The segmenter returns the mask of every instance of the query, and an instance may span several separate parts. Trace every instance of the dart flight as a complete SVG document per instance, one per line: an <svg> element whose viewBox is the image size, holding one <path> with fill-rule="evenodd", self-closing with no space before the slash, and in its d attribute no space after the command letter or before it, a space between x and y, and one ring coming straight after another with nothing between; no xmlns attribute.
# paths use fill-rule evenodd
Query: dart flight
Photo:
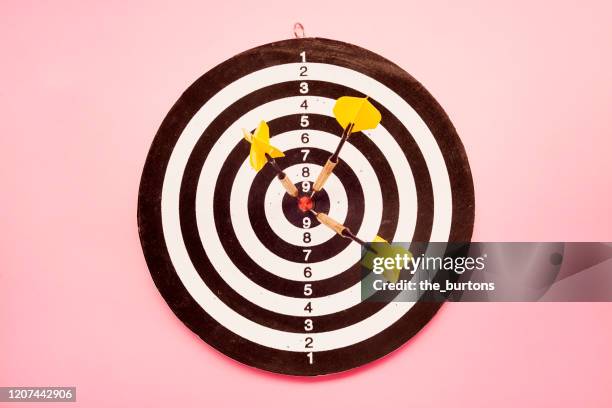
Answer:
<svg viewBox="0 0 612 408"><path fill-rule="evenodd" d="M345 96L337 100L333 109L334 116L343 129L347 129L348 126L352 124L350 133L353 133L374 128L381 122L381 114L369 101L367 97L364 98Z"/></svg>
<svg viewBox="0 0 612 408"><path fill-rule="evenodd" d="M413 256L409 250L400 245L393 245L383 238L377 235L372 241L373 247L376 251L376 257L370 253L365 253L360 264L371 271L374 264L374 258L395 258L396 256L412 258ZM395 283L399 280L401 269L393 267L395 268L386 268L382 274L387 281Z"/></svg>
<svg viewBox="0 0 612 408"><path fill-rule="evenodd" d="M251 144L250 157L249 157L251 165L255 171L261 170L268 161L268 157L275 158L284 157L284 153L270 144L269 127L265 121L261 121L254 134L252 134L243 129L244 138Z"/></svg>
<svg viewBox="0 0 612 408"><path fill-rule="evenodd" d="M254 134L252 134L243 129L244 138L251 144L250 156L249 157L250 164L255 171L261 170L266 163L270 162L277 174L277 177L289 195L296 197L298 196L298 190L286 174L281 169L276 162L274 158L285 157L284 153L270 144L269 128L266 122L262 120L256 130Z"/></svg>
<svg viewBox="0 0 612 408"><path fill-rule="evenodd" d="M337 164L340 152L345 142L352 133L372 129L378 126L381 120L381 114L372 104L367 97L363 98L357 97L343 96L337 100L333 109L334 116L343 129L341 139L336 150L330 157L321 171L314 184L312 196L317 192L320 191Z"/></svg>

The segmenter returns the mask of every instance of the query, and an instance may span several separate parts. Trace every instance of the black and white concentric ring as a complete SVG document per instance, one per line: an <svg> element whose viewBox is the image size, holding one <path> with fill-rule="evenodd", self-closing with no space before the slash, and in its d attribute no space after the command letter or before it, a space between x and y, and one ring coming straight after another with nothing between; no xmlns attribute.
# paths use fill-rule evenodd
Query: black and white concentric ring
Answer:
<svg viewBox="0 0 612 408"><path fill-rule="evenodd" d="M383 181L386 187L394 187L390 190L386 189L385 194L383 194L386 203L384 207L383 213L386 212L386 206L392 207L398 203L397 194L397 188L394 179L388 176L391 172L385 158L381 153L377 155L378 149L375 144L368 137L356 135L352 137L359 142L362 146L360 147L361 151L367 155L367 160L362 160L362 163L367 163L360 167L352 165L357 169L366 169L361 171L371 170L371 165L368 163L378 163L375 172L380 182ZM244 145L237 145L233 150L225 161L220 174L220 179L224 180L224 183L219 183L216 188L224 190L227 184L247 186L251 183L233 182L233 179L229 179L232 175L232 171L227 172L225 169L226 163L236 163L236 152L239 152L238 156L241 160L246 154L246 150ZM226 248L226 252L234 252L237 250L241 252L242 248L237 248L236 245L240 246L243 241L242 239L232 240L234 239L226 239L228 234L232 235L232 232L225 229L222 224L239 220L237 217L228 217L227 214L216 214L215 217L217 228L223 236L222 245L227 241L237 243L230 248L231 249ZM420 190L418 207L420 211L419 221L422 223L425 219L425 225L428 225L427 221L430 217L428 210L430 211L431 206L426 198L428 195L422 192L432 188L428 184L428 178L421 178L419 179L420 189L417 185L417 190ZM380 234L388 237L393 236L397 215L396 210L384 216L385 224L379 231ZM330 150L334 148L338 141L332 140L338 137L329 139L329 133L327 138L317 135L318 132L309 129L309 133L314 134L329 145ZM183 222L187 230L194 229L195 224L192 219L189 218L191 211L187 210L187 218L183 217ZM197 146L192 155L196 161L201 160L206 155ZM227 199L223 197L214 197L215 207L223 208ZM278 127L284 130L283 126L287 126L282 122L278 123L276 118L269 123L274 130ZM245 200L243 195L231 201L239 207L239 208ZM335 133L339 133L339 127L334 119L327 117L324 118L330 118L326 121L333 124ZM414 149L411 152L409 149L410 155L409 156L411 160L415 160L419 155L418 150ZM254 172L247 166L242 168L243 173L253 177ZM182 195L186 197L190 195L188 191L190 187L188 184L183 186ZM423 230L424 233L418 235L419 239L424 240L428 239L429 235L427 230ZM181 205L182 208L189 208L190 204L190 199L186 199ZM311 114L310 115L312 125L316 123L315 119L319 116ZM250 271L254 268L245 268L240 265L237 265L241 271ZM260 244L267 242L259 236L259 241L256 246L259 249ZM251 185L249 196L252 197L251 193L254 189L254 185ZM209 177L207 178L201 178L200 181L208 182ZM339 237L335 238L347 243L349 242ZM243 259L243 256L238 256L233 259ZM236 108L233 108L228 111L236 112ZM191 256L194 257L200 257L199 253ZM375 193L372 197L378 197L379 193ZM354 273L353 276L358 277L359 273ZM296 123L298 117L296 116L293 123ZM221 122L227 122L228 118L227 117ZM275 143L277 143L277 136L274 137ZM348 145L347 149L352 149L352 146ZM354 265L355 261L351 261L350 264ZM329 101L323 99L324 104ZM421 166L418 162L414 166ZM413 188L409 187L409 191L413 191ZM381 234L381 231L386 231L387 233ZM200 168L198 163L195 168ZM193 171L189 171L189 175L193 173ZM203 206L205 212L207 207ZM387 231L389 226L393 227ZM344 160L348 159L343 155ZM239 119L244 120L244 116ZM294 141L299 139L294 137ZM191 176L187 179L192 180ZM348 225L350 225L354 227L353 223ZM315 291L316 294L321 292ZM242 191L246 192L246 188ZM258 234L256 230L254 234ZM259 263L264 262L260 260ZM238 119L236 122L240 122Z"/></svg>
<svg viewBox="0 0 612 408"><path fill-rule="evenodd" d="M426 229L429 241L469 240L473 224L473 187L463 148L448 119L432 97L411 77L389 62L369 52L350 45L319 39L302 39L273 44L241 54L202 77L182 97L165 120L151 149L144 172L139 197L139 225L143 247L153 278L172 309L193 331L226 354L250 365L278 372L309 375L341 371L375 359L396 348L420 329L438 309L437 305L399 302L373 306L361 303L356 284L346 288L339 284L324 296L310 298L313 306L312 314L303 311L304 298L281 289L284 281L296 287L305 281L300 268L305 263L287 261L265 247L254 232L248 202L249 189L256 177L244 172L246 154L230 191L230 228L250 262L261 264L255 274L237 268L235 254L226 252L212 209L225 157L235 148L242 127L253 129L261 119L272 120L301 112L296 108L305 96L289 97L275 88L293 86L302 63L292 63L300 49L308 50L308 73L314 96L308 96L310 113L331 117L331 108L337 95L327 93L326 89L348 88L379 103L383 114L382 125L366 134L389 160L393 182L398 182L397 219L392 241L410 241L424 230L418 226L424 210L434 214ZM364 191L363 219L357 233L364 236L374 236L388 223L383 216L383 189L377 175L378 197L365 193L371 186L360 171L352 167ZM359 262L359 246L349 243L345 249L313 264L321 268L322 274L313 276L312 282L321 284L335 282ZM203 269L199 271L185 241L183 215L195 213L198 240L211 267L212 287ZM400 153L406 145L386 128L389 115L408 131L417 156L422 157L429 186L418 183L424 172L414 173L410 157ZM264 104L231 115L237 118L220 133L211 133L210 125L237 101L256 92L266 95ZM305 363L304 332L294 325L308 316L323 324L312 332L315 339L310 350L316 354L316 365ZM199 140L213 138L201 167L187 167ZM275 238L292 230L285 222L269 228ZM194 189L183 191L185 180L198 180ZM366 149L357 138L352 144L360 154ZM427 195L428 210L421 205L421 192ZM353 64L356 55L369 64ZM322 236L316 243L321 245L330 240ZM343 311L352 316L343 320ZM244 203L234 199L246 196ZM297 242L284 241L298 248ZM299 147L289 142L288 148Z"/></svg>
<svg viewBox="0 0 612 408"><path fill-rule="evenodd" d="M275 330L252 322L225 305L199 280L182 242L178 205L178 194L172 195L171 179L180 185L182 173L179 167L183 167L198 137L214 117L225 109L223 101L234 100L265 85L293 79L299 67L297 64L286 64L259 71L236 81L245 83L235 86L229 85L202 107L186 127L178 141L168 164L162 197L162 220L167 244L171 256L176 255L176 263L186 267L177 272L197 301L219 322L241 336L263 345L283 350L303 351L303 336ZM400 98L387 88L362 74L341 67L310 63L321 71L312 74L323 80L328 80L327 75L336 82L360 91L376 100L385 101L385 106L393 111L405 111L396 115L411 132L417 144L431 145L429 149L419 146L428 164L434 194L434 220L431 241L444 241L448 239L452 214L450 186L443 159L432 136L426 138L427 126L419 127L420 117ZM240 135L242 127L252 128L264 117L276 117L292 114L304 98L296 96L290 105L290 100L271 102L264 104L244 115L244 123L231 126L217 140L204 164L197 191L196 208L204 208L214 193L214 184L206 181L217 180L216 173L236 142L236 135ZM356 340L369 338L392 324L411 308L411 303L391 303L374 315L349 327L319 334L317 352L352 345ZM198 211L198 231L205 236L209 252L217 255L211 261L233 288L242 293L240 285L247 283L225 252L216 235L215 221L211 211ZM303 301L264 291L257 304L262 305L269 302L277 309L280 304L285 314L296 316L309 316L304 310ZM322 314L329 314L341 310L339 299L353 305L360 303L360 292L357 286L344 293L331 295L336 299L327 303L324 297L312 308ZM276 263L266 260L267 270L291 280L303 280L302 270L279 258ZM376 138L379 148L386 150L390 157L396 157L393 153L401 150L393 138L380 126L370 133L370 138ZM409 211L402 212L402 201L400 197L399 234L393 237L393 241L410 241L416 220L408 221ZM340 264L342 258L336 257L336 262L341 265L327 274L321 267L321 272L326 278L357 263L360 256L359 247L353 244L354 251L344 265ZM329 100L327 113L322 110L312 112L332 116L333 101ZM377 230L359 230L364 236L374 236ZM410 168L406 161L401 178L406 178ZM247 296L257 296L262 293L261 289ZM416 122L405 124L411 116ZM276 337L276 341L270 342L270 336ZM230 95L235 88L239 94ZM401 189L409 195L410 189ZM220 107L215 106L218 99ZM410 202L417 202L415 197Z"/></svg>
<svg viewBox="0 0 612 408"><path fill-rule="evenodd" d="M351 287L335 294L313 299L313 304L317 307L312 311L304 311L304 300L276 294L257 286L241 272L226 250L216 252L217 256L211 259L211 263L231 288L253 303L268 310L278 310L280 304L285 314L296 316L317 316L336 313L361 303L361 289L358 282ZM210 164L210 171L205 168L212 156L223 160L230 153L235 141L235 130L231 125L222 135L215 146L223 146L222 141L227 139L226 151L221 151L217 156L209 155L205 162L200 180L196 202L196 208L203 208L198 214L198 231L202 240L206 236L209 249L214 244L222 248L223 244L217 233L219 220L227 221L227 217L216 217L208 210L211 203L216 202L213 191L219 187L209 189L209 196L199 196L210 185L209 179L219 179L213 170L223 165L219 163ZM263 248L254 231L248 227L248 219L246 213L242 216L234 214L229 218L234 222L238 221L243 228L233 228L237 233L238 241L243 248L255 248L248 253L249 257L267 271L277 271L276 275L289 271L295 272L296 277L287 277L292 280L303 279L301 263L293 262L279 257ZM357 266L360 258L359 246L353 243L354 253L344 252L349 255L341 259L343 254L323 261L310 263L317 275L325 275L326 267L334 273ZM287 109L289 104L285 99L265 104L241 117L242 119L234 123L255 121L264 114L257 109L263 109L270 116L275 117L275 108ZM396 143L388 132L381 132L377 145L381 148L386 156L392 155L392 149L385 150L388 142ZM377 234L380 224L379 217L367 233L360 229L359 234L372 237ZM313 145L322 145L329 144L328 149L332 151L335 146L334 139L323 138ZM209 217L214 228L203 228L200 216ZM230 202L231 207L245 208L243 199L237 199ZM410 241L413 234L409 232L393 240L400 241ZM249 185L233 182L232 187L243 186L245 194L237 197L244 197ZM380 202L381 192L377 191L374 195L365 194L375 202L377 196ZM411 203L416 217L416 200L404 200L404 204ZM311 101L312 113L319 113L316 101ZM252 171L245 162L241 170L252 175ZM401 174L397 168L399 164L391 164L398 178ZM409 231L413 228L404 223L400 231ZM372 180L366 180L368 186L378 182L374 176ZM348 152L344 152L343 159L350 163ZM371 209L365 213L380 214L379 210L375 211ZM365 160L362 164L365 168L372 166ZM409 171L409 167L405 161L404 171ZM407 189L402 192L406 194L415 189ZM194 225L188 219L185 225ZM325 98L319 98L323 103L328 102ZM401 152L400 147L395 144L395 148ZM283 111L277 116L283 116ZM354 166L357 170L362 167Z"/></svg>

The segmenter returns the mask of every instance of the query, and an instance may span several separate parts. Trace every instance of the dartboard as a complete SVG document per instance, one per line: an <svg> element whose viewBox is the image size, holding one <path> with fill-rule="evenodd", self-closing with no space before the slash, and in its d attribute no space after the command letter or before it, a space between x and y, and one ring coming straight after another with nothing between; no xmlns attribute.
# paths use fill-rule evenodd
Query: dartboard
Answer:
<svg viewBox="0 0 612 408"><path fill-rule="evenodd" d="M361 297L363 243L379 237L390 242L470 242L474 218L474 195L470 169L462 143L445 112L422 85L396 65L370 51L342 42L316 38L301 38L272 43L243 52L205 73L182 94L161 124L146 159L138 197L138 226L145 258L155 284L175 315L206 343L239 362L276 373L311 376L333 373L355 368L392 352L416 334L437 312L440 302L375 302ZM343 100L349 112L355 102L379 115L374 128L365 129L341 123L337 110ZM313 189L342 139L346 141L322 187Z"/></svg>

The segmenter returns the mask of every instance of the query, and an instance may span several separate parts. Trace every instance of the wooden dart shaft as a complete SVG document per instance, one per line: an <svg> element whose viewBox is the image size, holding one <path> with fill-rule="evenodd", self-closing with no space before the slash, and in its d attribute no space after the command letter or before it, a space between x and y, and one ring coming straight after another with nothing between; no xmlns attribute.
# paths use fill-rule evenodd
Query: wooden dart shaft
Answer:
<svg viewBox="0 0 612 408"><path fill-rule="evenodd" d="M337 162L332 161L330 157L326 163L321 172L317 178L312 189L316 192L320 191L322 187L333 171L333 170L337 164Z"/></svg>
<svg viewBox="0 0 612 408"><path fill-rule="evenodd" d="M266 153L265 156L276 172L278 178L285 189L290 196L297 197L299 193L297 189L288 176L284 173L280 167L276 162L270 155Z"/></svg>
<svg viewBox="0 0 612 408"><path fill-rule="evenodd" d="M310 211L316 214L317 219L323 224L335 231L338 234L343 237L348 238L362 245L366 246L366 249L370 250L375 253L377 253L370 245L360 239L348 228L338 222L334 220L326 214L322 213L317 213L313 210Z"/></svg>
<svg viewBox="0 0 612 408"><path fill-rule="evenodd" d="M326 214L322 213L318 213L317 212L316 217L320 222L333 230L338 234L344 237L343 233L345 229L346 231L346 227L331 218Z"/></svg>
<svg viewBox="0 0 612 408"><path fill-rule="evenodd" d="M334 153L330 157L319 175L313 186L313 191L311 196L314 196L315 193L321 190L323 186L333 171L338 162L340 152L342 148L352 131L354 127L354 123L349 123L343 131L340 141Z"/></svg>
<svg viewBox="0 0 612 408"><path fill-rule="evenodd" d="M296 197L298 196L298 190L289 178L289 177L282 173L282 176L280 173L278 176L279 179L289 195Z"/></svg>

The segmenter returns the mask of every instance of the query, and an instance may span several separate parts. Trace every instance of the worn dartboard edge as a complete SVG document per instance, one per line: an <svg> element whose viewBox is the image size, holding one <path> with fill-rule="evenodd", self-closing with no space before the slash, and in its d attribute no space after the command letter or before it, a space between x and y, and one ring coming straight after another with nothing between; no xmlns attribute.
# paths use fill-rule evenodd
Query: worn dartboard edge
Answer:
<svg viewBox="0 0 612 408"><path fill-rule="evenodd" d="M266 347L242 338L218 323L192 298L180 280L171 261L163 235L161 215L161 196L164 177L170 156L181 133L189 121L205 102L230 83L252 72L275 65L297 62L299 50L307 50L309 62L321 62L349 68L360 72L382 83L402 97L422 118L435 138L443 156L450 180L452 195L452 218L449 242L470 242L474 220L474 192L471 174L464 148L449 118L437 102L421 84L398 66L378 55L354 45L326 39L305 38L282 41L261 46L244 52L226 61L206 73L187 89L168 113L156 135L147 157L140 184L138 203L138 224L140 239L147 264L156 286L171 309L189 328L206 342L224 354L244 364L277 373L308 376L336 373L360 366L390 353L416 334L435 315L441 304L432 302L418 302L396 322L384 330L365 340L340 349L316 352L317 365L303 365L303 352L284 352Z"/></svg>

